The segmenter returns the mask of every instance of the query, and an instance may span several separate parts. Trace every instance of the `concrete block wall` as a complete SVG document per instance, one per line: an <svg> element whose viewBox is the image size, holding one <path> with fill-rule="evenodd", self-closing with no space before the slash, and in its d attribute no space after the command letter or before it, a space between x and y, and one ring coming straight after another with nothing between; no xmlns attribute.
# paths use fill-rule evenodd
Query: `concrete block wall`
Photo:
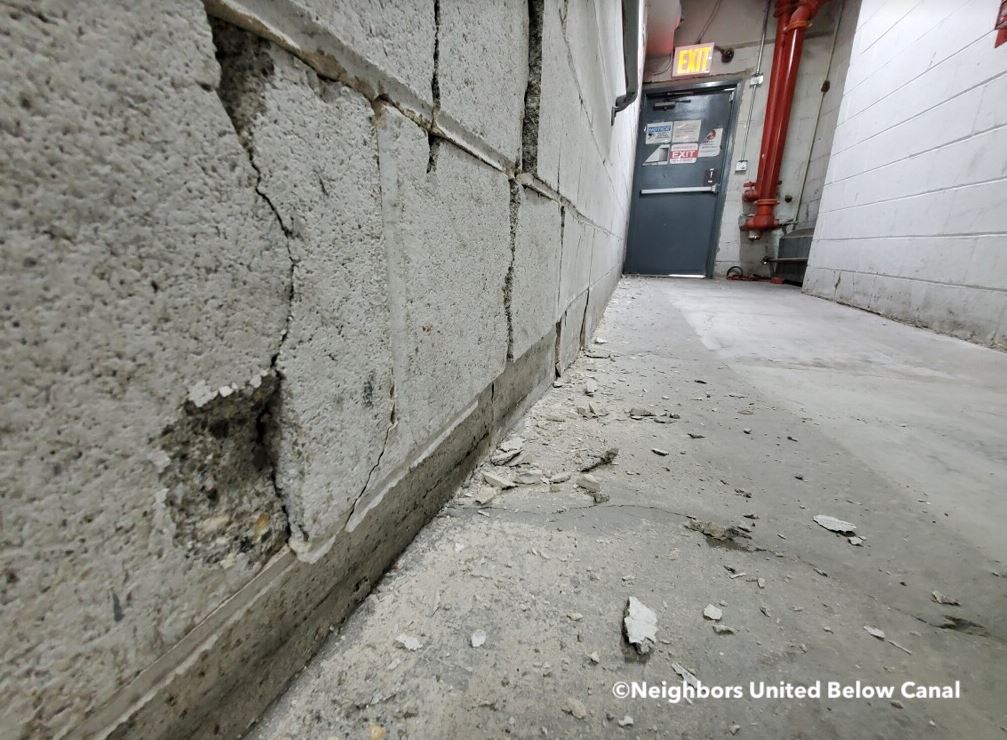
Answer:
<svg viewBox="0 0 1007 740"><path fill-rule="evenodd" d="M4 10L0 196L6 217L2 275L4 343L2 545L5 554L0 599L3 615L0 736L157 737L239 734L358 602L521 409L572 361L597 322L618 279L625 244L636 108L609 122L609 107L623 88L620 2L412 0L391 4L369 0L171 0L143 8L119 0L85 6L42 0Z"/></svg>
<svg viewBox="0 0 1007 740"><path fill-rule="evenodd" d="M719 54L714 54L711 77L741 79L737 124L733 139L732 161L727 164L726 191L714 269L716 275L723 275L731 266L740 265L746 273L769 274L769 267L761 264L764 257L775 256L780 232L769 232L752 242L738 226L752 206L742 201L743 183L756 178L773 56L775 21L771 14L761 63L765 81L761 86L749 87L748 80L758 66L759 48L766 3L761 0L740 0L718 6L703 40L736 51L732 61L724 62ZM860 0L834 0L824 5L808 31L795 90L786 148L781 166L778 215L781 221L794 221L803 226L814 221L844 79ZM694 44L714 9L702 0L682 0L683 21L676 34L676 44ZM648 58L646 81L652 83L671 82L671 58ZM749 170L735 173L735 162L747 159ZM746 133L750 107L752 111L750 130ZM828 91L821 90L826 79L830 82Z"/></svg>
<svg viewBox="0 0 1007 740"><path fill-rule="evenodd" d="M995 4L978 0L956 3L865 0L854 40L853 55L840 109L805 286L805 291L987 345L1007 347L1007 187L1007 49L993 49Z"/></svg>

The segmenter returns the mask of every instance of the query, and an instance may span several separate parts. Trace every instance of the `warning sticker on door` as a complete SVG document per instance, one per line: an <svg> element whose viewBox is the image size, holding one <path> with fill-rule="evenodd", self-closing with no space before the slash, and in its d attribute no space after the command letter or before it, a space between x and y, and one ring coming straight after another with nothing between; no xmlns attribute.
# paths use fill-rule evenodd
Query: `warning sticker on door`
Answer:
<svg viewBox="0 0 1007 740"><path fill-rule="evenodd" d="M664 165L668 164L669 149L669 145L660 145L641 163L645 166L652 165Z"/></svg>
<svg viewBox="0 0 1007 740"><path fill-rule="evenodd" d="M670 120L665 122L661 122L647 123L645 131L645 144L664 144L671 143L673 124Z"/></svg>
<svg viewBox="0 0 1007 740"><path fill-rule="evenodd" d="M681 144L672 144L670 148L669 164L686 164L695 163L699 155L699 145L696 143L685 143Z"/></svg>
<svg viewBox="0 0 1007 740"><path fill-rule="evenodd" d="M699 141L702 123L701 119L684 120L675 121L671 139L671 143L675 144L695 142Z"/></svg>
<svg viewBox="0 0 1007 740"><path fill-rule="evenodd" d="M723 128L713 128L708 132L699 146L698 157L715 157L720 155L721 151L721 144L723 132Z"/></svg>

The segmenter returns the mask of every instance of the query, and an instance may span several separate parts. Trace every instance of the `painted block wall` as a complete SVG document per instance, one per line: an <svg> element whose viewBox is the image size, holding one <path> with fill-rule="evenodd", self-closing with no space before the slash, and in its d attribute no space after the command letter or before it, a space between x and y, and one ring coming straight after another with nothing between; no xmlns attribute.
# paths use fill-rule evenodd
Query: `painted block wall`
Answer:
<svg viewBox="0 0 1007 740"><path fill-rule="evenodd" d="M804 291L987 345L1007 347L1007 129L1007 49L993 49L996 2L969 0L960 3L865 0L854 40L853 55L840 109Z"/></svg>
<svg viewBox="0 0 1007 740"><path fill-rule="evenodd" d="M733 152L725 186L726 193L715 262L715 275L723 275L731 266L740 265L746 273L769 274L769 267L762 265L762 258L775 255L780 232L770 232L753 241L738 227L745 214L755 207L742 201L743 184L756 177L773 53L776 20L770 15L762 66L765 83L753 88L747 82L758 66L759 46L766 3L761 0L743 0L720 4L702 40L735 50L734 58L725 64L718 53L714 53L711 78L738 78L743 81L737 101L739 113L733 141ZM794 98L787 143L781 167L778 218L801 227L814 223L823 180L859 6L859 0L833 0L823 6L807 34ZM700 0L682 0L683 20L676 34L676 45L695 44L710 18L714 5ZM648 59L645 81L657 83L671 81L671 60L667 58ZM734 172L737 160L748 160L748 172ZM749 111L754 97L751 126L746 139ZM829 79L829 90L823 94L822 85Z"/></svg>
<svg viewBox="0 0 1007 740"><path fill-rule="evenodd" d="M359 601L512 419L567 366L596 325L621 272L637 112L633 107L610 125L609 108L624 88L620 2L405 0L392 4L368 0L168 0L146 8L119 0L88 5L42 0L4 11L0 197L5 215L0 290L3 294L2 488L3 612L0 736L167 737L239 734Z"/></svg>

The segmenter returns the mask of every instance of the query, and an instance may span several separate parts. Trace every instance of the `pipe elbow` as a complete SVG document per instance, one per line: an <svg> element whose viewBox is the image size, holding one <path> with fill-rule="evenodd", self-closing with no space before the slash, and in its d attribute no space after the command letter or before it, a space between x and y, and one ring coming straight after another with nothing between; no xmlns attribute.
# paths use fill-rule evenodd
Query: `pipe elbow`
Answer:
<svg viewBox="0 0 1007 740"><path fill-rule="evenodd" d="M790 16L789 21L785 29L786 33L799 29L805 29L810 25L810 21L816 16L821 7L827 0L801 0L800 3Z"/></svg>

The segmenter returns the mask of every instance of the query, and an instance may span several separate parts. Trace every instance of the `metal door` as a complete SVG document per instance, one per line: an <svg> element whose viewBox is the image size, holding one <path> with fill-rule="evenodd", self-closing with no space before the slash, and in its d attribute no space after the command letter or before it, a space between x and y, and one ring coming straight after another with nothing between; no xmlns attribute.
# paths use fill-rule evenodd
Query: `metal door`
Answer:
<svg viewBox="0 0 1007 740"><path fill-rule="evenodd" d="M686 90L652 90L645 93L640 116L635 178L625 273L654 275L711 276L723 199L724 170L727 163L735 88L721 86Z"/></svg>

